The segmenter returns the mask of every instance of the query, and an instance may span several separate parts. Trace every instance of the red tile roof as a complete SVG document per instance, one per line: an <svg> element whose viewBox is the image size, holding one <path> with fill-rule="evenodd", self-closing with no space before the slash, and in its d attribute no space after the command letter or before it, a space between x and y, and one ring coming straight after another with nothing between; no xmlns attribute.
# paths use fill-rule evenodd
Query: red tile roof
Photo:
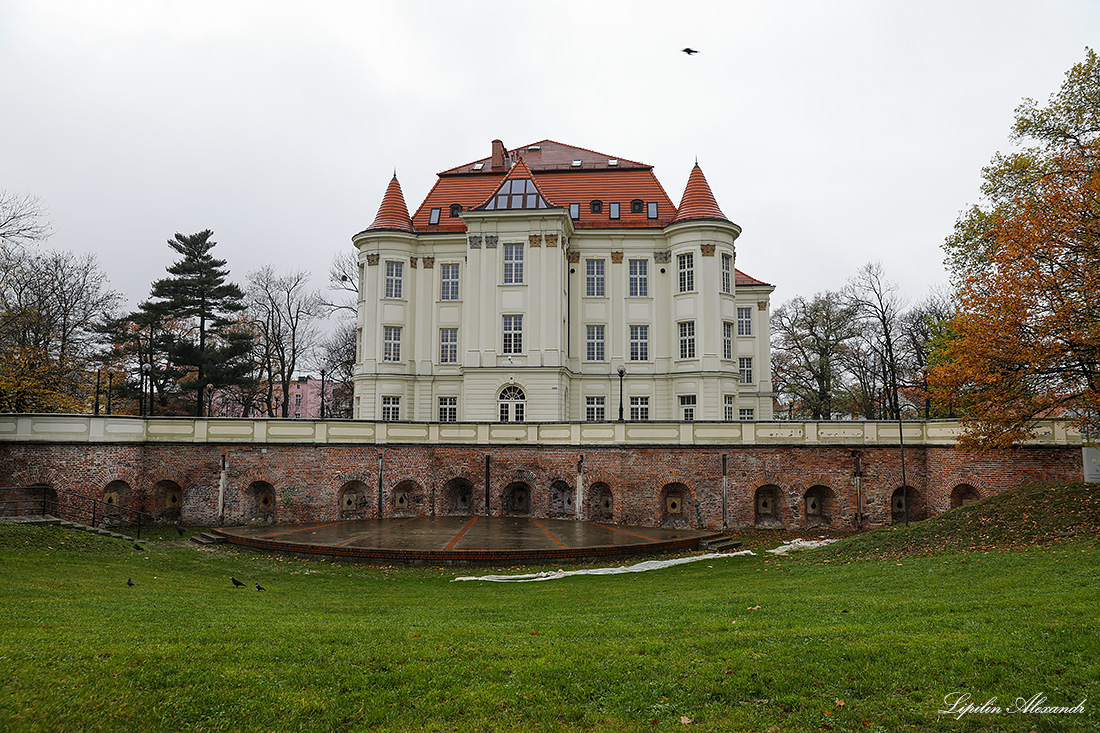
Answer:
<svg viewBox="0 0 1100 733"><path fill-rule="evenodd" d="M640 168L649 170L653 167L647 164L620 158L550 140L542 140L505 153L507 167L522 157L533 172L553 170L576 170L572 161L581 161L580 169L586 170L615 168L622 169ZM483 175L494 173L491 169L492 160L490 156L441 172L440 176L475 173ZM616 165L611 165L611 161L616 161ZM482 167L476 168L479 163Z"/></svg>
<svg viewBox="0 0 1100 733"><path fill-rule="evenodd" d="M388 186L374 221L367 231L374 230L394 230L413 233L413 224L410 218L400 185L395 173Z"/></svg>
<svg viewBox="0 0 1100 733"><path fill-rule="evenodd" d="M673 222L704 219L729 221L719 207L700 167L697 162L690 174L677 215Z"/></svg>
<svg viewBox="0 0 1100 733"><path fill-rule="evenodd" d="M735 286L741 286L741 287L758 285L771 286L769 284L754 278L735 268Z"/></svg>

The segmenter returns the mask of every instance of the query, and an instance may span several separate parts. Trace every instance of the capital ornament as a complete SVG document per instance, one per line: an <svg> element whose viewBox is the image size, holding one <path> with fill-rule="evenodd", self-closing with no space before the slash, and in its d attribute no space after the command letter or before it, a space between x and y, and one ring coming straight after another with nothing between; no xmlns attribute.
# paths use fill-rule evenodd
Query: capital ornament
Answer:
<svg viewBox="0 0 1100 733"><path fill-rule="evenodd" d="M624 251L611 251L611 260L613 264L621 264L623 260Z"/></svg>
<svg viewBox="0 0 1100 733"><path fill-rule="evenodd" d="M529 237L529 247L541 247L543 238L541 234L530 234Z"/></svg>
<svg viewBox="0 0 1100 733"><path fill-rule="evenodd" d="M468 238L469 247L472 249L480 249L482 244L482 235L469 235Z"/></svg>
<svg viewBox="0 0 1100 733"><path fill-rule="evenodd" d="M378 265L379 259L379 253L367 253L367 264L370 266L374 266Z"/></svg>

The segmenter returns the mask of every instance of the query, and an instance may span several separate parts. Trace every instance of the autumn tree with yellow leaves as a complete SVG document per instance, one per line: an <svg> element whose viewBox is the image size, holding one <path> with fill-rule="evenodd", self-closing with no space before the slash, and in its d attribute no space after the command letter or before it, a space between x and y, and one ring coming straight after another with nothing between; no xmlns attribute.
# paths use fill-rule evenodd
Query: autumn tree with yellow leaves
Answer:
<svg viewBox="0 0 1100 733"><path fill-rule="evenodd" d="M945 245L948 266L954 278L956 312L928 377L934 399L955 406L968 428L961 445L978 449L1004 448L1026 440L1037 418L1066 417L1094 435L1100 418L1100 59L1088 48L1085 60L1068 71L1063 86L1043 107L1028 99L1016 110L1014 137L1022 146L1015 153L996 155L983 172L983 202L962 213Z"/></svg>

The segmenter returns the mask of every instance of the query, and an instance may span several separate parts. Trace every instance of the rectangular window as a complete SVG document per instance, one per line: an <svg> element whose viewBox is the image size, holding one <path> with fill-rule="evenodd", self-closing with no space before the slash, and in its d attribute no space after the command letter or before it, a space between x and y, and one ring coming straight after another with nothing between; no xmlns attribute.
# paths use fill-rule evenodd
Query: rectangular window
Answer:
<svg viewBox="0 0 1100 733"><path fill-rule="evenodd" d="M523 244L504 244L504 284L523 284Z"/></svg>
<svg viewBox="0 0 1100 733"><path fill-rule="evenodd" d="M590 325L586 327L586 336L587 348L586 353L587 361L604 361L605 352L604 325Z"/></svg>
<svg viewBox="0 0 1100 733"><path fill-rule="evenodd" d="M518 354L522 353L522 315L505 315L503 318L503 346L502 353L507 354Z"/></svg>
<svg viewBox="0 0 1100 733"><path fill-rule="evenodd" d="M458 352L457 347L457 328L444 328L440 330L440 363L457 363L457 356Z"/></svg>
<svg viewBox="0 0 1100 733"><path fill-rule="evenodd" d="M737 307L737 336L752 336L752 309L747 307Z"/></svg>
<svg viewBox="0 0 1100 733"><path fill-rule="evenodd" d="M648 361L648 325L634 325L630 327L630 361Z"/></svg>
<svg viewBox="0 0 1100 733"><path fill-rule="evenodd" d="M681 293L694 291L694 262L692 253L684 254L678 256L679 289Z"/></svg>
<svg viewBox="0 0 1100 733"><path fill-rule="evenodd" d="M429 225L438 225L440 218L440 208L432 208L430 212Z"/></svg>
<svg viewBox="0 0 1100 733"><path fill-rule="evenodd" d="M647 207L647 219L658 219L658 206L657 202L648 202Z"/></svg>
<svg viewBox="0 0 1100 733"><path fill-rule="evenodd" d="M754 421L754 408L739 408L739 420L744 421Z"/></svg>
<svg viewBox="0 0 1100 733"><path fill-rule="evenodd" d="M400 420L400 397L396 396L382 396L382 420L387 422Z"/></svg>
<svg viewBox="0 0 1100 733"><path fill-rule="evenodd" d="M438 397L438 404L439 422L457 422L457 397Z"/></svg>
<svg viewBox="0 0 1100 733"><path fill-rule="evenodd" d="M641 260L629 260L628 264L629 276L629 296L634 297L648 297L648 261L643 259Z"/></svg>
<svg viewBox="0 0 1100 733"><path fill-rule="evenodd" d="M724 395L724 421L733 421L735 412L735 399L734 395Z"/></svg>
<svg viewBox="0 0 1100 733"><path fill-rule="evenodd" d="M695 358L695 325L693 321L679 322L680 352L680 359L686 359Z"/></svg>
<svg viewBox="0 0 1100 733"><path fill-rule="evenodd" d="M586 421L605 421L605 398L602 396L590 396L586 398Z"/></svg>
<svg viewBox="0 0 1100 733"><path fill-rule="evenodd" d="M732 257L724 253L721 257L721 282L722 292L727 294L732 293Z"/></svg>
<svg viewBox="0 0 1100 733"><path fill-rule="evenodd" d="M459 264L455 263L449 263L440 265L441 287L441 300L459 300Z"/></svg>
<svg viewBox="0 0 1100 733"><path fill-rule="evenodd" d="M620 218L620 204L617 202L610 202L609 205L609 218L613 220Z"/></svg>
<svg viewBox="0 0 1100 733"><path fill-rule="evenodd" d="M385 298L402 298L402 283L403 263L394 261L386 261L385 288Z"/></svg>
<svg viewBox="0 0 1100 733"><path fill-rule="evenodd" d="M630 419L633 421L649 421L649 397L630 397Z"/></svg>
<svg viewBox="0 0 1100 733"><path fill-rule="evenodd" d="M300 394L296 394L295 397L295 403L296 407L301 405L301 401L302 395Z"/></svg>
<svg viewBox="0 0 1100 733"><path fill-rule="evenodd" d="M740 382L743 384L750 384L753 382L752 357L739 357L739 372Z"/></svg>
<svg viewBox="0 0 1100 733"><path fill-rule="evenodd" d="M395 326L384 326L384 362L398 362L402 359L400 353L401 347L401 327Z"/></svg>
<svg viewBox="0 0 1100 733"><path fill-rule="evenodd" d="M571 219L575 220L579 219L579 215L580 207L579 203L570 203L569 206L569 211Z"/></svg>
<svg viewBox="0 0 1100 733"><path fill-rule="evenodd" d="M681 419L685 421L693 421L695 417L696 397L695 395L681 395L679 399L681 411Z"/></svg>
<svg viewBox="0 0 1100 733"><path fill-rule="evenodd" d="M605 260L590 259L586 261L586 297L605 297Z"/></svg>
<svg viewBox="0 0 1100 733"><path fill-rule="evenodd" d="M723 359L732 360L733 348L733 324L729 322L723 322Z"/></svg>

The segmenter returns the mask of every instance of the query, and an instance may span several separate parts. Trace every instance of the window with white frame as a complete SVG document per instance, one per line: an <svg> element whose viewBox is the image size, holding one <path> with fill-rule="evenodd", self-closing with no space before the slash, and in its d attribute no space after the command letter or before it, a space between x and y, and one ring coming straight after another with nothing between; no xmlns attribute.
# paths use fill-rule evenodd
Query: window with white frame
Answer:
<svg viewBox="0 0 1100 733"><path fill-rule="evenodd" d="M504 284L523 284L523 244L503 244L504 256L504 267L503 280Z"/></svg>
<svg viewBox="0 0 1100 733"><path fill-rule="evenodd" d="M648 260L642 259L633 259L628 261L628 266L629 280L628 284L629 288L628 292L630 297L648 297Z"/></svg>
<svg viewBox="0 0 1100 733"><path fill-rule="evenodd" d="M739 420L744 421L754 421L754 408L739 408Z"/></svg>
<svg viewBox="0 0 1100 733"><path fill-rule="evenodd" d="M382 420L387 422L400 420L400 396L382 396Z"/></svg>
<svg viewBox="0 0 1100 733"><path fill-rule="evenodd" d="M721 289L722 293L732 293L732 273L733 269L732 265L733 259L728 253L721 256Z"/></svg>
<svg viewBox="0 0 1100 733"><path fill-rule="evenodd" d="M586 421L605 421L605 397L601 396L590 396L586 398Z"/></svg>
<svg viewBox="0 0 1100 733"><path fill-rule="evenodd" d="M385 282L385 298L391 298L398 299L402 297L402 287L403 263L395 261L386 261Z"/></svg>
<svg viewBox="0 0 1100 733"><path fill-rule="evenodd" d="M648 334L648 325L633 325L629 327L630 331L630 361L648 361L648 347L649 343Z"/></svg>
<svg viewBox="0 0 1100 733"><path fill-rule="evenodd" d="M752 357L739 357L739 376L741 384L751 384L753 380Z"/></svg>
<svg viewBox="0 0 1100 733"><path fill-rule="evenodd" d="M611 202L609 205L609 219L620 219L620 206L619 202Z"/></svg>
<svg viewBox="0 0 1100 733"><path fill-rule="evenodd" d="M735 413L735 395L724 395L724 421L733 421Z"/></svg>
<svg viewBox="0 0 1100 733"><path fill-rule="evenodd" d="M450 301L459 299L459 263L445 263L440 266L441 288L441 300Z"/></svg>
<svg viewBox="0 0 1100 733"><path fill-rule="evenodd" d="M695 419L696 397L695 395L681 395L679 398L681 413L681 419L685 421L692 421Z"/></svg>
<svg viewBox="0 0 1100 733"><path fill-rule="evenodd" d="M605 361L605 327L602 325L588 325L586 328L586 361Z"/></svg>
<svg viewBox="0 0 1100 733"><path fill-rule="evenodd" d="M723 359L732 360L733 348L733 324L729 322L723 322Z"/></svg>
<svg viewBox="0 0 1100 733"><path fill-rule="evenodd" d="M521 388L514 385L509 385L502 390L498 398L499 416L500 422L523 422L525 418L525 395Z"/></svg>
<svg viewBox="0 0 1100 733"><path fill-rule="evenodd" d="M686 359L695 358L695 325L694 321L679 322L680 359Z"/></svg>
<svg viewBox="0 0 1100 733"><path fill-rule="evenodd" d="M749 307L737 307L737 336L751 336L753 331L752 326L752 309Z"/></svg>
<svg viewBox="0 0 1100 733"><path fill-rule="evenodd" d="M458 359L457 338L458 328L442 328L440 331L440 363L457 363Z"/></svg>
<svg viewBox="0 0 1100 733"><path fill-rule="evenodd" d="M649 396L642 396L640 397L630 397L630 421L649 421Z"/></svg>
<svg viewBox="0 0 1100 733"><path fill-rule="evenodd" d="M438 421L442 423L445 422L457 422L457 397L452 396L448 397L438 397Z"/></svg>
<svg viewBox="0 0 1100 733"><path fill-rule="evenodd" d="M502 353L507 354L522 354L522 315L503 315L503 336Z"/></svg>
<svg viewBox="0 0 1100 733"><path fill-rule="evenodd" d="M402 328L399 326L384 326L383 362L399 362L401 359L401 334Z"/></svg>
<svg viewBox="0 0 1100 733"><path fill-rule="evenodd" d="M690 292L695 290L694 283L694 259L692 253L678 255L679 289L680 293Z"/></svg>
<svg viewBox="0 0 1100 733"><path fill-rule="evenodd" d="M586 261L586 297L605 297L605 261L601 259L590 259Z"/></svg>

